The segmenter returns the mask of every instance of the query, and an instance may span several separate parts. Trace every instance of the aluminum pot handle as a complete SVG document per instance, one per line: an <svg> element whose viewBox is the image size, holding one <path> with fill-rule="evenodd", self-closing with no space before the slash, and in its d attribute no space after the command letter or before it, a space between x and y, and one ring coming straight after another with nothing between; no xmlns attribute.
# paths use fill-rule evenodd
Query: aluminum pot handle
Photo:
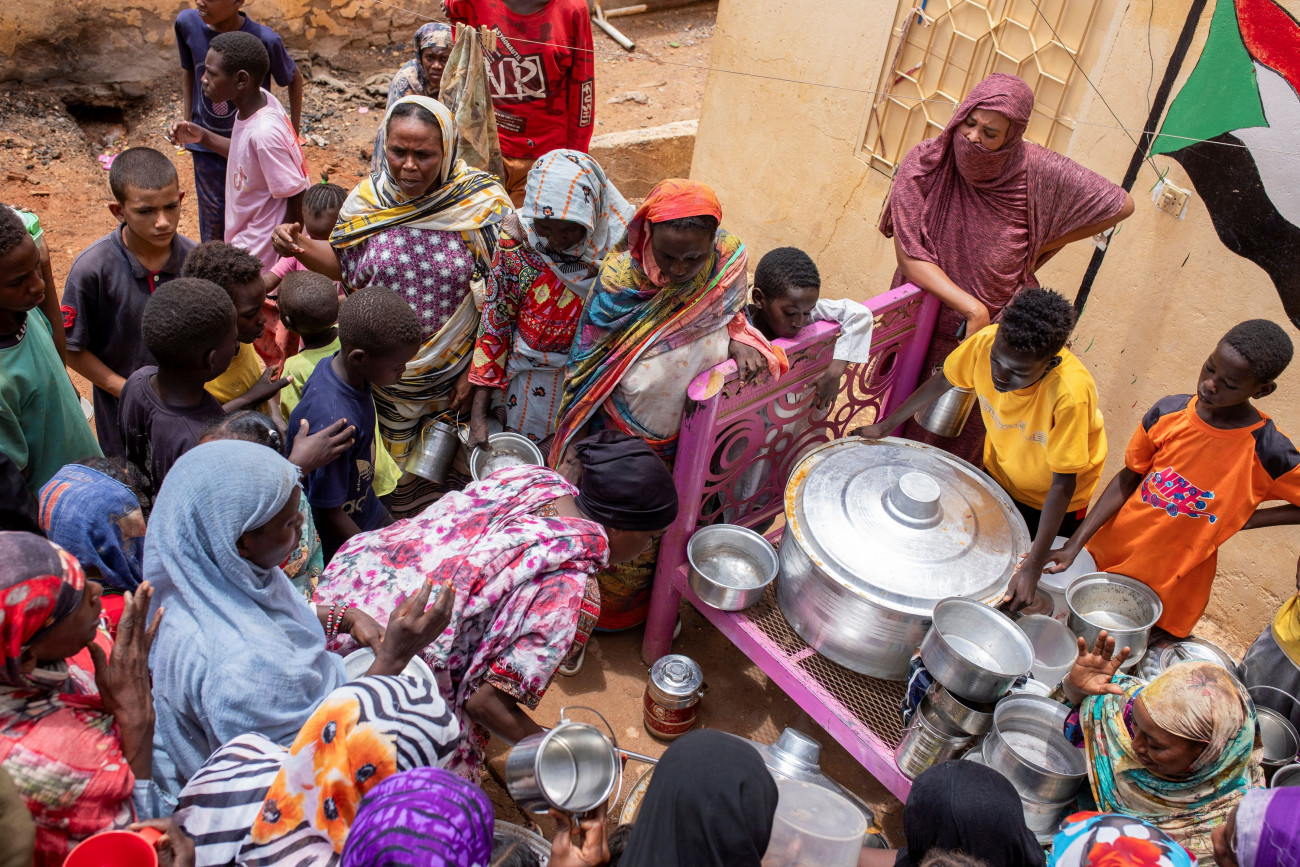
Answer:
<svg viewBox="0 0 1300 867"><path fill-rule="evenodd" d="M617 756L618 756L618 780L612 803L617 803L621 795L624 776L624 769L625 763L622 759L623 754L618 744L617 737L612 727L605 717L597 710L589 706L566 706L560 708L560 719L561 723L570 721L566 717L566 711L570 709L579 709L589 711L597 716L605 726L608 731ZM592 814L588 813L575 817L578 821Z"/></svg>

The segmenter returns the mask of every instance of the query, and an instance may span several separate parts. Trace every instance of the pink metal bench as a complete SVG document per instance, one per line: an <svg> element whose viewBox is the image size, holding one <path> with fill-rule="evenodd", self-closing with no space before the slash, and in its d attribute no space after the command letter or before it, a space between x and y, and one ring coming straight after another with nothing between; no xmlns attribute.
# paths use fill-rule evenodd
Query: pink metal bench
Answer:
<svg viewBox="0 0 1300 867"><path fill-rule="evenodd" d="M783 519L785 482L798 459L814 446L845 436L851 427L871 420L857 417L868 408L887 413L916 387L939 307L935 299L909 283L868 301L876 317L870 362L853 370L828 418L812 412L813 384L829 364L839 328L835 323L815 323L791 341L779 341L791 364L784 378L741 386L732 360L698 376L690 388L673 472L683 508L662 541L642 653L648 663L669 652L680 600L684 596L890 791L904 800L912 783L896 767L892 755L901 738L899 711L905 685L871 678L851 671L817 654L789 626L776 603L774 586L758 604L741 613L724 613L699 602L687 585L686 543L696 528L723 521L761 529L775 522L767 537L779 546Z"/></svg>

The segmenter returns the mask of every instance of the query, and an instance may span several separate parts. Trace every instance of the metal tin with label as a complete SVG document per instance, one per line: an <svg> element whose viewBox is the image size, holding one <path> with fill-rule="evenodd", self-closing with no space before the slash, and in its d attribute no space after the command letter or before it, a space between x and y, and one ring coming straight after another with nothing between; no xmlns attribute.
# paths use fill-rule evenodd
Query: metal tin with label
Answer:
<svg viewBox="0 0 1300 867"><path fill-rule="evenodd" d="M662 740L672 740L690 730L695 723L697 708L703 689L702 672L698 664L688 657L680 654L663 656L652 666L644 697L644 726L650 734Z"/></svg>

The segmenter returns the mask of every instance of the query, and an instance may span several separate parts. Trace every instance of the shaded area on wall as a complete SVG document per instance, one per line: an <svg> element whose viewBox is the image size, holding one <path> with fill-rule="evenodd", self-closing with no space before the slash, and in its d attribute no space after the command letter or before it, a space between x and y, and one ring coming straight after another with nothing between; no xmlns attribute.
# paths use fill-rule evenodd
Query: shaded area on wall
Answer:
<svg viewBox="0 0 1300 867"><path fill-rule="evenodd" d="M1300 328L1300 275L1293 266L1300 252L1300 170L1292 153L1300 127L1300 24L1272 0L1218 0L1206 45L1191 75L1176 97L1151 149L1151 155L1165 154L1182 165L1205 204L1219 239L1229 250L1255 263L1268 274L1292 323Z"/></svg>

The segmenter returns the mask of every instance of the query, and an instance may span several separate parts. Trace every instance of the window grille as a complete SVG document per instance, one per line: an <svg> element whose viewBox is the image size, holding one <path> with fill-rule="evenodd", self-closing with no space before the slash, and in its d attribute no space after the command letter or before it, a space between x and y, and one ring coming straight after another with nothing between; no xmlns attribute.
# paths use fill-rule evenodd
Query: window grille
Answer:
<svg viewBox="0 0 1300 867"><path fill-rule="evenodd" d="M890 175L912 145L941 131L968 90L992 72L1019 74L1035 92L1035 110L1025 134L1026 139L1064 153L1075 125L1069 114L1077 111L1089 85L1075 62L1090 70L1095 63L1106 34L1102 21L1108 21L1118 4L1112 0L924 0L901 0L887 54L890 59L884 68L868 113L862 148L872 167Z"/></svg>

